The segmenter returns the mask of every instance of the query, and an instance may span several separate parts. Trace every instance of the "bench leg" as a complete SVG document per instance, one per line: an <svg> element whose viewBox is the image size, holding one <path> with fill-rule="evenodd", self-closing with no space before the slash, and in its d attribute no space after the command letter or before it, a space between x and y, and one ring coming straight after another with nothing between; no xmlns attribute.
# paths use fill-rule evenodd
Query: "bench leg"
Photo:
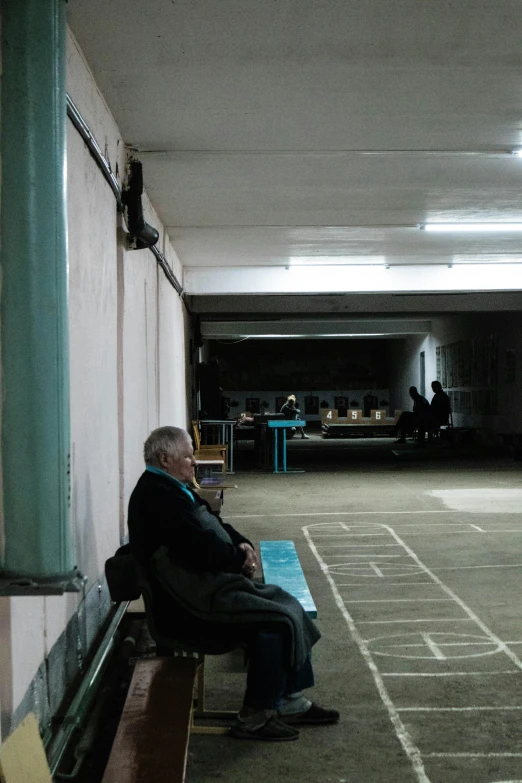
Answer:
<svg viewBox="0 0 522 783"><path fill-rule="evenodd" d="M195 704L195 709L193 710L190 731L194 734L228 734L230 726L195 725L194 718L205 719L224 719L230 722L235 720L237 716L237 711L227 711L209 710L205 709L205 656L199 653L197 657L198 662L197 675L196 696L194 700Z"/></svg>

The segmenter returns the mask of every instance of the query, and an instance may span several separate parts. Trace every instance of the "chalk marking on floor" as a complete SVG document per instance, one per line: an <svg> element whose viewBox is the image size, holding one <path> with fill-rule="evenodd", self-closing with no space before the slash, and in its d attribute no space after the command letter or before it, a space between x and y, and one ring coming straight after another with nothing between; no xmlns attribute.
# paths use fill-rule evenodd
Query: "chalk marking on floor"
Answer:
<svg viewBox="0 0 522 783"><path fill-rule="evenodd" d="M435 659L443 660L447 658L442 652L440 648L433 640L430 634L426 633L422 633L422 637L425 641L426 645L432 652Z"/></svg>
<svg viewBox="0 0 522 783"><path fill-rule="evenodd" d="M332 548L338 549L351 548L361 548L378 547L380 548L385 547L389 547L396 548L400 546L399 544L379 544L373 543L371 544L341 544L325 545L321 545L321 549Z"/></svg>
<svg viewBox="0 0 522 783"><path fill-rule="evenodd" d="M456 707L398 707L397 712L462 712L485 711L518 711L522 710L522 706L518 705L512 705L508 706L478 706Z"/></svg>
<svg viewBox="0 0 522 783"><path fill-rule="evenodd" d="M398 563L394 565L390 563L377 563L373 561L369 561L368 566L374 573L370 574L365 572L366 566L364 562L344 563L331 563L328 567L331 573L337 576L354 576L366 579L374 579L378 577L385 580L389 575L396 578L412 576L419 573L420 569L408 563ZM405 583L410 585L410 582Z"/></svg>
<svg viewBox="0 0 522 783"><path fill-rule="evenodd" d="M472 676L481 676L485 677L489 676L520 675L520 670L517 669L513 670L487 671L468 671L446 672L382 672L382 677L386 677L390 678L397 677L449 677Z"/></svg>
<svg viewBox="0 0 522 783"><path fill-rule="evenodd" d="M315 537L320 538L342 538L346 539L364 537L386 537L386 533L340 533L338 534L319 534Z"/></svg>
<svg viewBox="0 0 522 783"><path fill-rule="evenodd" d="M431 631L418 634L408 633L395 634L394 636L380 636L365 640L369 648L374 655L386 657L396 657L411 660L424 660L428 659L443 660L452 660L468 658L475 658L491 656L501 652L500 647L493 642L482 643L476 642L476 638L482 639L469 634L457 634L450 632L437 632ZM443 648L467 646L477 647L479 645L488 649L473 653L459 654L451 654L453 650L448 650L448 654L443 652ZM421 636L423 641L420 645L414 642L400 645L388 645L388 640L392 638L415 638ZM475 642L462 644L446 643L445 639L450 636L462 636L462 638L473 638ZM415 655L409 654L412 647L420 647L425 651L429 651L432 655ZM408 655L404 652L397 652L397 649L407 649ZM442 641L438 640L442 637Z"/></svg>
<svg viewBox="0 0 522 783"><path fill-rule="evenodd" d="M331 563L328 567L331 573L337 576L348 576L369 579L381 579L386 580L389 575L395 578L406 577L419 573L418 569L406 563L393 565L389 563L379 563L371 561L368 566L372 573L365 572L367 565L363 562L359 561L354 563L338 564ZM414 570L403 570L405 569L416 569Z"/></svg>
<svg viewBox="0 0 522 783"><path fill-rule="evenodd" d="M447 603L453 600L449 598L437 599L439 598L415 599L408 599L356 599L352 600L348 599L344 602L349 604L356 603L395 603L410 602L414 603L425 602L445 602Z"/></svg>
<svg viewBox="0 0 522 783"><path fill-rule="evenodd" d="M292 517L327 516L341 516L374 514L378 515L387 514L399 514L403 515L416 514L445 514L470 513L472 512L461 512L454 510L424 510L420 511L416 510L398 511L373 511L363 510L361 511L318 512L281 513L275 514L244 514L227 516L227 518L243 518L264 517L269 518Z"/></svg>
<svg viewBox="0 0 522 783"><path fill-rule="evenodd" d="M337 557L346 558L347 556L353 558L366 558L370 557L375 558L395 558L408 557L403 554L384 554L366 553L362 554L350 553L344 553L339 555L329 554L323 556L326 558L332 558ZM336 565L342 565L341 563Z"/></svg>
<svg viewBox="0 0 522 783"><path fill-rule="evenodd" d="M522 563L518 563L514 564L498 564L478 565L466 566L444 567L440 567L436 568L437 571L458 570L470 569L489 568L518 568L522 567Z"/></svg>
<svg viewBox="0 0 522 783"><path fill-rule="evenodd" d="M493 783L522 783L522 780L518 779L516 780L510 780L496 781L491 782Z"/></svg>
<svg viewBox="0 0 522 783"><path fill-rule="evenodd" d="M516 665L517 670L503 673L522 673L522 662L514 652L497 636L488 627L458 595L430 570L390 526L382 523L381 528L388 531L390 535L404 550L419 570L424 572L447 596L463 610L467 617L461 618L439 618L404 620L355 621L346 608L346 603L351 604L349 600L344 602L332 576L336 568L344 568L339 564L329 566L319 554L318 549L312 540L308 527L303 527L303 533L326 578L330 585L334 598L366 663L369 668L398 738L411 763L419 781L430 783L423 764L425 758L461 757L466 758L499 757L522 758L522 753L421 753L399 716L399 712L474 712L475 708L397 708L387 691L383 681L385 676L470 676L470 671L459 675L455 672L419 673L386 673L382 677L373 656L386 653L370 649L372 640L366 641L359 632L358 625L377 625L423 623L428 624L447 622L453 624L472 621L482 632L488 641L482 641L484 637L478 637L482 646L493 645L495 649L482 653L486 655L502 652ZM420 632L426 648L430 650L433 656L432 660L448 660L443 651L444 643L439 644L435 637L447 638L447 635L457 635L451 632L433 633ZM493 674L489 672L477 672L475 676L487 677ZM339 526L349 532L348 524L339 520ZM374 600L364 601L356 600L352 603L374 603ZM465 656L450 656L450 658L477 657L469 654ZM474 639L465 645L471 646L478 641ZM374 567L387 567L381 562ZM495 710L500 713L504 708L500 707ZM448 643L458 647L458 643ZM469 633L462 636L469 638ZM375 557L372 553L366 556ZM390 637L379 637L386 640ZM515 710L522 708L517 706Z"/></svg>
<svg viewBox="0 0 522 783"><path fill-rule="evenodd" d="M435 581L447 595L453 598L454 600L467 615L469 619L473 621L491 641L496 643L504 653L516 666L522 670L522 662L518 656L511 650L507 646L503 640L491 631L489 628L453 590L442 582L428 567L424 565L413 550L397 535L393 529L388 526L383 526L389 530L390 534L397 542L402 544L405 550L423 571Z"/></svg>
<svg viewBox="0 0 522 783"><path fill-rule="evenodd" d="M446 525L445 530L437 532L429 532L433 526L425 525L418 533L410 532L409 536L428 537L455 536L461 535L476 536L478 531L468 530L453 530L447 529L454 525ZM360 536L365 536L382 537L382 534L366 533L368 534L320 534L315 537L320 538L348 538ZM512 533L522 534L522 529L506 529L504 530L483 530L481 535L514 534ZM411 526L401 526L397 525L396 528L403 527L413 527Z"/></svg>
<svg viewBox="0 0 522 783"><path fill-rule="evenodd" d="M522 757L522 752L499 752L483 753L461 752L431 752L422 754L424 758L518 758Z"/></svg>
<svg viewBox="0 0 522 783"><path fill-rule="evenodd" d="M447 642L439 643L439 647L464 647L468 646L472 647L479 646L489 646L493 643L489 641L485 642L476 641L472 642ZM400 648L425 647L425 643L407 642L409 643L397 644L391 644L384 646L393 649ZM506 644L522 644L522 642L506 642ZM373 640L368 638L367 642L371 642ZM382 638L381 636L376 638Z"/></svg>
<svg viewBox="0 0 522 783"><path fill-rule="evenodd" d="M414 489L411 488L408 484L403 482L395 475L395 482L398 486L402 488L411 494L417 503L421 502L422 503L429 507L429 501L423 496L427 493L423 492L420 494Z"/></svg>
<svg viewBox="0 0 522 783"><path fill-rule="evenodd" d="M419 749L414 742L402 721L388 692L379 671L367 646L359 632L353 619L346 607L333 579L310 537L309 531L304 528L303 532L310 548L317 560L331 588L336 603L364 660L372 675L379 695L385 707L398 739L414 770L418 783L431 783L426 773Z"/></svg>
<svg viewBox="0 0 522 783"><path fill-rule="evenodd" d="M496 781L491 782L493 783L522 783L522 780L518 779L516 780L510 780Z"/></svg>
<svg viewBox="0 0 522 783"><path fill-rule="evenodd" d="M480 532L484 533L488 531L486 531L477 525L469 523L469 526Z"/></svg>
<svg viewBox="0 0 522 783"><path fill-rule="evenodd" d="M397 586L422 585L426 585L437 586L430 582L403 582L395 583L385 581L387 582L375 583L375 582L370 585L367 583L345 583L337 584L337 587L344 587L348 586L355 587L366 587L371 586L372 588L377 586L381 587Z"/></svg>
<svg viewBox="0 0 522 783"><path fill-rule="evenodd" d="M347 556L351 558L360 558L367 559L368 557L375 558L383 558L387 560L391 558L397 558L406 557L403 553L402 555L388 554L377 554L373 553L359 554L346 553L338 556L341 557L346 558ZM355 561L352 563L349 562L345 563L333 563L328 567L336 567L355 564L360 565L360 561ZM333 555L329 555L325 557L336 557ZM401 566L394 566L397 567L403 567Z"/></svg>
<svg viewBox="0 0 522 783"><path fill-rule="evenodd" d="M475 622L470 618L442 618L438 619L432 618L424 619L405 619L391 620L357 621L357 625L366 624L379 624L420 623L447 622Z"/></svg>

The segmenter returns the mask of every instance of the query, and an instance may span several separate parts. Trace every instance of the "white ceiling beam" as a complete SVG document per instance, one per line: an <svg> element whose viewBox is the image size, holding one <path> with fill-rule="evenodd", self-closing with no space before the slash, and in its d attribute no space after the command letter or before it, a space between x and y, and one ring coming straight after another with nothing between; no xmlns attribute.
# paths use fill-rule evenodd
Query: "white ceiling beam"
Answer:
<svg viewBox="0 0 522 783"><path fill-rule="evenodd" d="M213 339L291 337L305 338L310 337L326 338L331 337L369 337L404 336L431 333L431 320L401 319L295 319L274 319L262 321L201 321L201 336L206 339Z"/></svg>
<svg viewBox="0 0 522 783"><path fill-rule="evenodd" d="M522 291L522 264L465 264L448 267L422 265L398 267L304 267L274 268L265 267L185 268L183 286L189 295L264 294L335 293L379 292L388 293L419 292Z"/></svg>

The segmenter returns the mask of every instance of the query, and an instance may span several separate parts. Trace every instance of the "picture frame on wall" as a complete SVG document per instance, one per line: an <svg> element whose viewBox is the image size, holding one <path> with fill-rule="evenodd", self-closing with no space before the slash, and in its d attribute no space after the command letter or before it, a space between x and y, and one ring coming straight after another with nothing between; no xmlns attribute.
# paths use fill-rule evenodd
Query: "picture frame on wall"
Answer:
<svg viewBox="0 0 522 783"><path fill-rule="evenodd" d="M319 396L309 395L304 397L304 401L305 415L319 415Z"/></svg>
<svg viewBox="0 0 522 783"><path fill-rule="evenodd" d="M284 396L277 396L275 400L275 413L279 413L281 410L282 406L286 403L288 397Z"/></svg>
<svg viewBox="0 0 522 783"><path fill-rule="evenodd" d="M260 397L247 397L245 401L245 406L246 410L251 412L252 414L256 414L260 413Z"/></svg>

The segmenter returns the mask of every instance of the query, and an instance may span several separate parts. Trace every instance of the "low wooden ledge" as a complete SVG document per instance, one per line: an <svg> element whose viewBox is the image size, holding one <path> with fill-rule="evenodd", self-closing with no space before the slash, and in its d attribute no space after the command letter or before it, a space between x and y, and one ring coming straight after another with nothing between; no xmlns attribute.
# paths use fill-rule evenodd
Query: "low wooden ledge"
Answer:
<svg viewBox="0 0 522 783"><path fill-rule="evenodd" d="M188 744L192 719L194 681L196 677L197 660L193 658L172 658L143 659L137 662L125 704L102 783L183 783L185 776Z"/></svg>

